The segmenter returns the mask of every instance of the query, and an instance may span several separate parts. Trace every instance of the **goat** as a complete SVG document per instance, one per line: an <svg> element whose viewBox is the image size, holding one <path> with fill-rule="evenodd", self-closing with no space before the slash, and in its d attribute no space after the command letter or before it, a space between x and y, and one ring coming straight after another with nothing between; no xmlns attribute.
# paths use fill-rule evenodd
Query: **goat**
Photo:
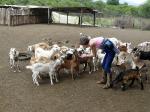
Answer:
<svg viewBox="0 0 150 112"><path fill-rule="evenodd" d="M132 69L124 70L118 74L117 75L114 80L113 80L111 85L114 86L112 85L119 83L117 82L122 82L121 88L124 92L125 89L126 91L127 83L130 79L132 81L129 85L130 88L133 84L135 80L138 80L141 86L141 90L145 89L144 88L143 82L141 78L141 74L139 69L137 66L136 69Z"/></svg>
<svg viewBox="0 0 150 112"><path fill-rule="evenodd" d="M150 62L150 51L145 52L147 51L141 51L140 49L136 48L134 48L132 52L133 53L135 57L137 57L142 60L149 60Z"/></svg>
<svg viewBox="0 0 150 112"><path fill-rule="evenodd" d="M41 48L45 50L48 49L50 49L50 47L47 43L43 42L40 43L28 46L27 51L30 52L35 52L36 49L40 47Z"/></svg>
<svg viewBox="0 0 150 112"><path fill-rule="evenodd" d="M41 48L37 48L35 51L35 56L36 58L45 57L51 59L52 56L60 51L60 47L53 47L53 48L49 50L45 50Z"/></svg>
<svg viewBox="0 0 150 112"><path fill-rule="evenodd" d="M17 72L22 72L20 70L18 56L19 58L19 51L16 50L16 48L11 48L9 54L9 61L10 67L14 69L14 72L19 71Z"/></svg>
<svg viewBox="0 0 150 112"><path fill-rule="evenodd" d="M110 38L107 38L117 47L119 47L121 42L121 41L114 37Z"/></svg>
<svg viewBox="0 0 150 112"><path fill-rule="evenodd" d="M73 49L69 49L66 53L65 60L64 58L64 63L62 64L61 65L58 70L58 74L61 69L66 69L71 71L72 78L74 81L75 78L74 76L75 72L78 76L79 71L79 61L77 51ZM62 56L64 56L63 54Z"/></svg>
<svg viewBox="0 0 150 112"><path fill-rule="evenodd" d="M150 41L144 41L146 42L139 43L138 46L141 50L145 51L149 51L150 49Z"/></svg>
<svg viewBox="0 0 150 112"><path fill-rule="evenodd" d="M45 57L35 58L33 55L30 60L30 64L34 64L39 62L42 63L47 63L51 60Z"/></svg>
<svg viewBox="0 0 150 112"><path fill-rule="evenodd" d="M61 46L60 49L60 53L62 54L66 54L66 53L69 49L69 48L65 46Z"/></svg>
<svg viewBox="0 0 150 112"><path fill-rule="evenodd" d="M55 78L57 83L58 81L56 72L59 65L60 66L63 62L63 60L61 59L56 59L58 60L53 61L55 60L51 61L47 62L49 63L43 63L39 62L31 65L30 66L26 66L27 69L31 69L32 71L32 75L33 83L37 85L38 87L39 85L39 84L37 80L39 77L40 79L40 73L48 73L50 78L51 84L52 86L53 84L53 80L51 79Z"/></svg>
<svg viewBox="0 0 150 112"><path fill-rule="evenodd" d="M81 45L78 49L77 47L78 57L79 55L79 60L80 64L84 64L84 66L83 70L84 72L88 64L89 68L89 74L93 73L92 72L92 67L94 63L93 61L93 57L82 57L82 55L87 54L89 54L91 51L91 49L89 48L84 49Z"/></svg>

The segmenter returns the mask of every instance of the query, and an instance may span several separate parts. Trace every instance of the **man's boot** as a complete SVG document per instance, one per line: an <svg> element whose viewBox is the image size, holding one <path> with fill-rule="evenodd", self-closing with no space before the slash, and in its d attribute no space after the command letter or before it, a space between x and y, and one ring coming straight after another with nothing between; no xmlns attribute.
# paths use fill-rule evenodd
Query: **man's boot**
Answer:
<svg viewBox="0 0 150 112"><path fill-rule="evenodd" d="M107 75L107 81L103 88L104 89L112 88L111 87L112 77L110 73L108 74Z"/></svg>
<svg viewBox="0 0 150 112"><path fill-rule="evenodd" d="M106 77L107 79L107 73L104 71L103 70L102 79L101 80L96 82L98 84L106 84L106 79L107 81Z"/></svg>

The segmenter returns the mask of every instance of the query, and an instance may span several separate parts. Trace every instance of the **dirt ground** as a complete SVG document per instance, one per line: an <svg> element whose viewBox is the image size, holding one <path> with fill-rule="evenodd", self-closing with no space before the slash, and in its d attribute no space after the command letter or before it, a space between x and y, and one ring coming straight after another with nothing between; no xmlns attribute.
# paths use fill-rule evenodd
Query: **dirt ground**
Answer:
<svg viewBox="0 0 150 112"><path fill-rule="evenodd" d="M29 62L22 62L22 73L13 73L10 69L8 65L8 53L10 48L13 47L19 48L21 50L26 50L28 45L30 45L39 42L44 38L51 38L56 41L61 40L70 40L70 44L75 44L79 39L79 33L82 32L92 36L92 37L96 36L115 37L119 38L123 41L131 42L135 45L140 42L148 40L150 41L150 31L145 31L126 29L123 30L121 29L101 28L83 27L84 28L78 27L58 25L25 25L23 26L12 27L0 26L0 55L1 53L0 64L0 112L150 112L150 84L144 83L145 90L141 91L138 85L136 84L131 88L124 92L122 92L120 88L104 90L101 85L96 84L97 79L98 80L101 73L100 71L96 73L89 75L87 72L83 74L78 78L75 81L71 80L71 75L67 74L61 76L59 82L53 86L50 85L49 78L39 82L41 82L39 87L33 85L31 75L31 71L24 68L24 66Z"/></svg>

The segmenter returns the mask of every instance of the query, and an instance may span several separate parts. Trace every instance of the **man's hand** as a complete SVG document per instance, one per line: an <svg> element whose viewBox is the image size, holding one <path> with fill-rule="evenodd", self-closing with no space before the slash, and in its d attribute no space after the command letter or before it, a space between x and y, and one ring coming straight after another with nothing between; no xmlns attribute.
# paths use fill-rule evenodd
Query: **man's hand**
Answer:
<svg viewBox="0 0 150 112"><path fill-rule="evenodd" d="M87 54L83 54L79 57L82 58L87 58Z"/></svg>

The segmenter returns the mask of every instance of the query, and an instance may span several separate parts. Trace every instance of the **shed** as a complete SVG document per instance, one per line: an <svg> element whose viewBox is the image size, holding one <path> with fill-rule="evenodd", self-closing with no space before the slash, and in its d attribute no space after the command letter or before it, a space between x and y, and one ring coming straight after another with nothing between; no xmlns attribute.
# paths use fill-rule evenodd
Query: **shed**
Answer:
<svg viewBox="0 0 150 112"><path fill-rule="evenodd" d="M53 11L62 13L66 14L66 17L67 21L66 19L67 23L65 24L69 24L68 20L69 14L73 14L72 13L80 18L79 19L78 25L80 25L81 26L83 22L83 15L86 14L92 14L93 18L93 26L95 26L96 20L96 14L100 15L103 13L101 12L100 12L97 10L91 8L85 7L55 7L51 8L49 16L50 15L51 17L52 13L53 12L55 12Z"/></svg>
<svg viewBox="0 0 150 112"><path fill-rule="evenodd" d="M43 23L47 23L48 21L48 11L49 7L35 6L31 5L27 6L13 5L7 5L3 6L0 6L0 24L3 25L13 26L25 24L30 24Z"/></svg>
<svg viewBox="0 0 150 112"><path fill-rule="evenodd" d="M96 14L102 14L102 12L100 12L91 8L85 7L53 7L53 8L46 6L39 6L29 5L25 6L17 5L3 5L5 6L0 6L0 24L3 25L13 26L25 24L32 24L43 23L50 24L54 23L52 16L53 11L54 12L57 12L62 13L66 15L66 23L64 24L69 24L69 15L75 16L78 17L78 25L82 26L83 20L83 14L91 14L93 19L93 26L95 26L96 16Z"/></svg>

